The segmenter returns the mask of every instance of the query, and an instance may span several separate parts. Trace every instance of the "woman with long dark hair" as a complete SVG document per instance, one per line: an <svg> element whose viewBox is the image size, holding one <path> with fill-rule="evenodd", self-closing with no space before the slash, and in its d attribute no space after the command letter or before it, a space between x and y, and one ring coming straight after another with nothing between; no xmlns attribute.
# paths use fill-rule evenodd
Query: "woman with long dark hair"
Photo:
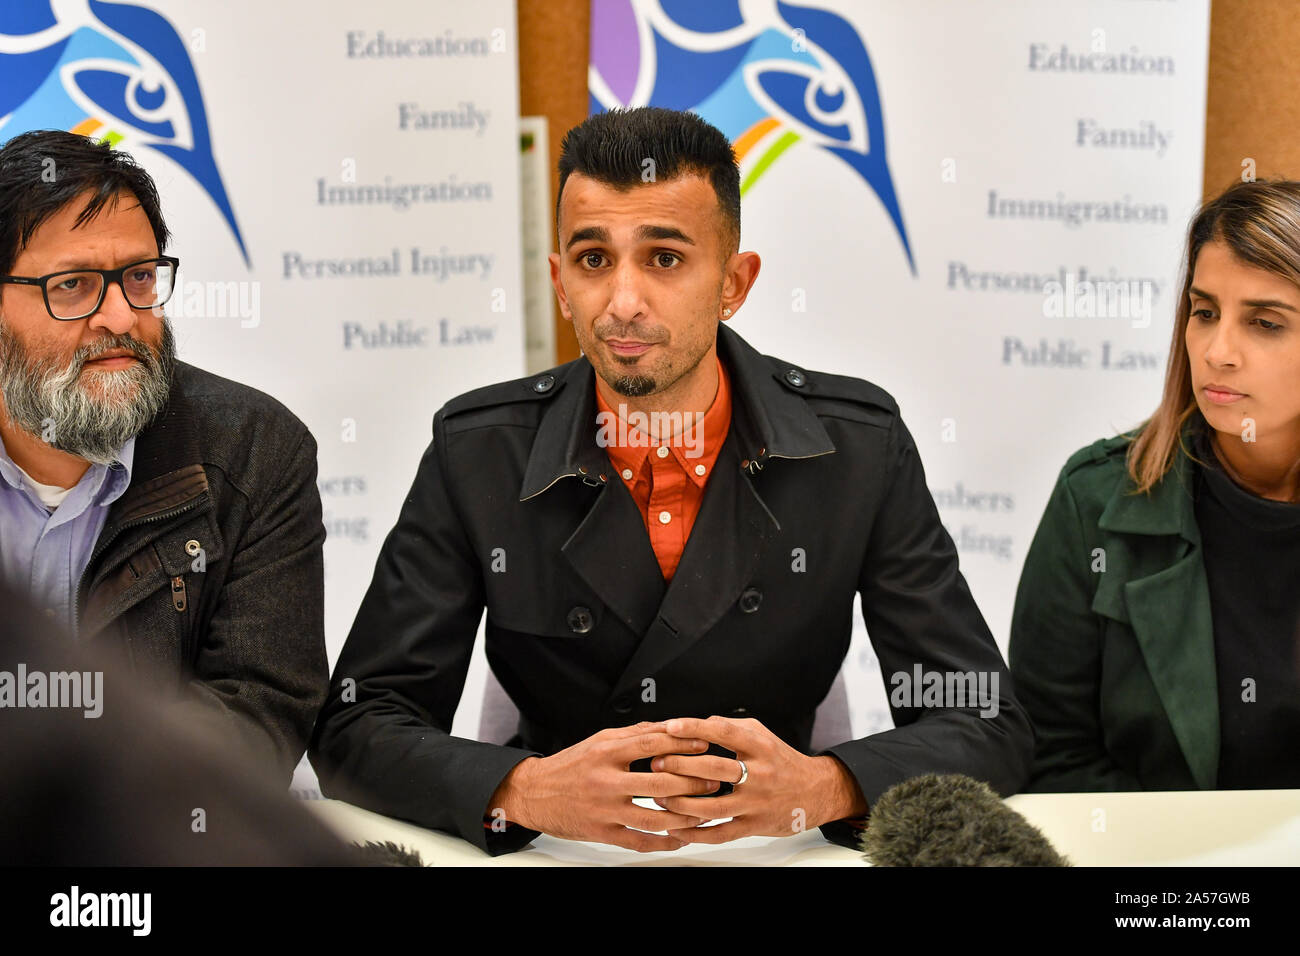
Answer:
<svg viewBox="0 0 1300 956"><path fill-rule="evenodd" d="M1203 206L1191 224L1162 399L1154 414L1134 431L1084 447L1066 462L1025 561L1013 615L1009 657L1016 693L1035 723L1037 739L1030 791L1300 788L1300 182L1257 182L1237 184Z"/></svg>

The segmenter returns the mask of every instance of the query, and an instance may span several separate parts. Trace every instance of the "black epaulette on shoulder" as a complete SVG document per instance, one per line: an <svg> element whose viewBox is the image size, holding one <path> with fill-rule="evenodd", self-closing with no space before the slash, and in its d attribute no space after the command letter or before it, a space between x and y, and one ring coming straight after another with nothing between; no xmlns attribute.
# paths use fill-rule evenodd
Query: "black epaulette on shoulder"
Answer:
<svg viewBox="0 0 1300 956"><path fill-rule="evenodd" d="M818 371L809 371L770 356L764 356L773 367L775 377L788 391L798 394L812 403L819 414L828 414L888 428L899 413L897 403L886 390L861 378Z"/></svg>
<svg viewBox="0 0 1300 956"><path fill-rule="evenodd" d="M547 371L470 390L449 400L443 407L444 419L475 410L524 401L535 401L549 398L557 392L561 384L563 365Z"/></svg>

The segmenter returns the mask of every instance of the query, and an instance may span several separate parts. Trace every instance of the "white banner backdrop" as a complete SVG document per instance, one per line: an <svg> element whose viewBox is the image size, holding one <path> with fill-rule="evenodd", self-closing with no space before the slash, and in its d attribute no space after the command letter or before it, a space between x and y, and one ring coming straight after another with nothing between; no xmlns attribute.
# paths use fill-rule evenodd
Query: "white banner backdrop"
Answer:
<svg viewBox="0 0 1300 956"><path fill-rule="evenodd" d="M1022 558L1058 470L1071 450L1140 420L1155 407L1168 342L1183 229L1200 193L1208 32L1207 0L1055 4L1009 0L780 3L593 0L592 108L635 102L696 109L735 140L745 182L743 246L763 255L763 274L734 327L757 347L807 367L869 378L894 394L919 445L932 489L976 598L1003 650ZM455 393L524 373L514 4L506 0L462 4L375 0L363 6L179 0L49 3L27 0L0 10L0 58L8 59L0 105L0 139L50 125L115 138L156 176L183 270L171 312L182 359L265 390L301 416L318 440L325 523L327 640L333 664L428 440L432 412ZM858 617L847 670L855 734L891 725L877 665ZM453 732L476 734L485 669L478 647ZM1087 280L1122 280L1130 299L1095 309ZM307 794L315 782L300 768L296 789Z"/></svg>
<svg viewBox="0 0 1300 956"><path fill-rule="evenodd" d="M591 109L648 104L695 110L734 140L742 172L742 246L764 257L759 282L732 326L759 349L804 367L863 377L891 391L918 443L931 489L973 592L1005 655L1012 604L1024 556L1058 472L1071 451L1144 420L1157 403L1169 341L1184 230L1201 193L1209 14L1207 1L1046 3L1033 0L894 0L785 3L769 0L699 4L681 0L592 0ZM854 731L859 735L892 727L881 676L858 612L846 670ZM1094 278L1116 283L1099 304Z"/></svg>
<svg viewBox="0 0 1300 956"><path fill-rule="evenodd" d="M362 5L254 0L50 3L26 0L0 11L0 55L7 87L0 94L0 140L32 128L57 127L112 138L156 176L183 284L169 306L181 359L269 392L305 421L319 444L319 482L328 537L325 545L327 641L333 665L370 579L380 544L394 522L431 435L432 415L444 401L473 387L525 374L520 263L517 54L513 0L477 0L472 4L372 0ZM316 785L304 761L294 784L305 795Z"/></svg>

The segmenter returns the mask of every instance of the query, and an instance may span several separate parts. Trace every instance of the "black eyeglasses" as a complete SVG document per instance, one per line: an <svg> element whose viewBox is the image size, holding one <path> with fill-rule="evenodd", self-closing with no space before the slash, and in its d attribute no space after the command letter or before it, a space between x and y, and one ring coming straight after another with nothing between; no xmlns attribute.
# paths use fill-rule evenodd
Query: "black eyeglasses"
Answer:
<svg viewBox="0 0 1300 956"><path fill-rule="evenodd" d="M41 287L46 307L52 318L61 321L77 320L94 314L101 306L109 282L118 283L129 306L139 310L159 308L168 301L174 290L179 259L167 255L130 263L115 270L79 269L58 272L38 277L0 276L0 283L21 284Z"/></svg>

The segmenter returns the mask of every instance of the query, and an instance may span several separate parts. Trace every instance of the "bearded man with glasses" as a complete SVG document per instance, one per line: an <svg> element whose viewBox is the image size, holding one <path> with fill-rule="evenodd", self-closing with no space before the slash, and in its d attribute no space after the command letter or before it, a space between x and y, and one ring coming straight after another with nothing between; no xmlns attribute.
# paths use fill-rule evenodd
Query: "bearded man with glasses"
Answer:
<svg viewBox="0 0 1300 956"><path fill-rule="evenodd" d="M124 152L71 133L50 130L25 133L0 146L0 574L78 638L118 650L135 668L182 695L197 721L212 723L229 739L245 746L252 766L290 780L328 686L323 617L322 507L316 484L316 443L306 426L274 398L177 360L173 332L163 308L175 288L179 259L163 254L169 236L153 179ZM18 687L31 707L33 688Z"/></svg>

